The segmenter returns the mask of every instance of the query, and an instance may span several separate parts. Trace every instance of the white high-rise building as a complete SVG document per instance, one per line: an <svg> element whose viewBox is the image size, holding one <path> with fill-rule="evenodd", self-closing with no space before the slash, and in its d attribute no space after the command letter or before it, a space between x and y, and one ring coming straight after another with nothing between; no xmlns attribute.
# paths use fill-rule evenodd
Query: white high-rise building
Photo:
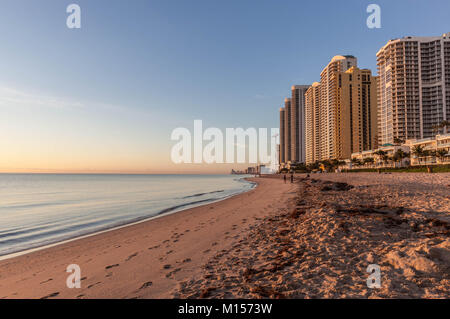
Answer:
<svg viewBox="0 0 450 319"><path fill-rule="evenodd" d="M389 41L377 54L377 59L379 79L378 84L378 108L379 145L392 143L396 140L418 139L430 137L440 133L446 133L447 129L436 127L443 122L450 119L450 32L440 37L407 37Z"/></svg>

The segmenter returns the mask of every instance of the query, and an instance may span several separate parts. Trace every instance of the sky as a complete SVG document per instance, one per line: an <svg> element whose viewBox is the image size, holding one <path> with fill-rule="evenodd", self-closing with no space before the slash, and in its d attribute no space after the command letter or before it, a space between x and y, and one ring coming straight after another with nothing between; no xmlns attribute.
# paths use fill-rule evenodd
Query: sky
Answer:
<svg viewBox="0 0 450 319"><path fill-rule="evenodd" d="M359 67L371 69L376 74L376 52L391 39L407 36L438 36L450 31L450 2L446 0L370 0L321 1L259 0L194 0L190 1L176 0L106 0L47 0L43 1L1 0L0 8L0 172L171 173L224 173L242 166L226 164L175 164L170 160L171 148L176 142L169 138L176 127L192 129L194 120L202 119L204 127L231 128L279 128L279 110L294 84L309 84L319 80L320 72L333 56L350 54L357 57ZM66 8L71 2L81 6L81 29L68 29ZM366 7L373 2L381 7L381 29L368 29Z"/></svg>

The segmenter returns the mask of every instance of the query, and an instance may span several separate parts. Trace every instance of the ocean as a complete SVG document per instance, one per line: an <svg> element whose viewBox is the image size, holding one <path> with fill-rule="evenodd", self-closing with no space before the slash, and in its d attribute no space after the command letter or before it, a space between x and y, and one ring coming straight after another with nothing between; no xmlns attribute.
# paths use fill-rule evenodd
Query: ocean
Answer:
<svg viewBox="0 0 450 319"><path fill-rule="evenodd" d="M251 189L255 184L243 180L244 176L228 175L118 175L28 174L0 174L0 256L7 255L67 240L188 208L220 200Z"/></svg>

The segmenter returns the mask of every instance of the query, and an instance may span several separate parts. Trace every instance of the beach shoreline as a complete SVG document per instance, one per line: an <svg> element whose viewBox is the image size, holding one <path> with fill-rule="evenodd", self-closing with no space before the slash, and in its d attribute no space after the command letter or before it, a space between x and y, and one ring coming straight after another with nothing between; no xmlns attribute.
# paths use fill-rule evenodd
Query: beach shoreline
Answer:
<svg viewBox="0 0 450 319"><path fill-rule="evenodd" d="M251 185L249 189L243 189L241 192L218 199L214 199L184 204L180 207L172 207L164 210L153 216L141 218L121 224L103 229L94 232L81 235L55 242L14 252L4 255L0 255L0 262L6 260L54 247L82 239L102 234L110 231L114 231L122 228L135 225L140 223L144 223L158 218L162 218L168 215L179 213L192 208L200 207L204 205L216 203L248 192L257 187L257 183L252 181L247 178L241 178Z"/></svg>
<svg viewBox="0 0 450 319"><path fill-rule="evenodd" d="M180 278L192 275L211 254L232 244L247 225L261 216L265 216L272 211L267 206L275 205L277 201L273 196L273 180L253 178L249 181L259 185L250 190L219 201L175 212L149 220L88 236L0 261L0 298L41 298L49 296L60 298L162 298L171 296L169 291L175 287ZM68 275L65 268L73 263L81 267L82 289L67 289L66 282ZM292 197L295 193L287 194L280 189L274 192L276 197ZM129 276L140 269L142 276ZM294 184L284 188L295 188ZM281 184L281 179L274 182Z"/></svg>

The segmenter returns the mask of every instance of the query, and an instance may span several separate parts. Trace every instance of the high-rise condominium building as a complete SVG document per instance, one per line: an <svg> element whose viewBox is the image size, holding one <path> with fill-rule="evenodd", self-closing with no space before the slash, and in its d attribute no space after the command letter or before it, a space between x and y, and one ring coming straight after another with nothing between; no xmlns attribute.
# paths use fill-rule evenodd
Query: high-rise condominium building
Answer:
<svg viewBox="0 0 450 319"><path fill-rule="evenodd" d="M373 77L370 70L353 67L345 72L338 73L338 78L336 99L337 103L334 112L335 125L333 146L334 150L334 154L333 158L342 159L350 159L352 153L361 152L377 148L377 77Z"/></svg>
<svg viewBox="0 0 450 319"><path fill-rule="evenodd" d="M280 140L279 159L279 163L282 164L286 162L285 157L285 108L281 107L283 108L280 108Z"/></svg>
<svg viewBox="0 0 450 319"><path fill-rule="evenodd" d="M356 67L356 58L352 56L335 56L321 74L321 82L313 84L306 93L305 98L306 109L305 114L306 163L312 163L319 160L336 159L350 159L352 153L376 148L377 144L377 78L373 77L370 70L361 70Z"/></svg>
<svg viewBox="0 0 450 319"><path fill-rule="evenodd" d="M320 151L322 159L327 159L334 158L335 152L335 146L334 141L336 124L335 111L337 100L337 89L338 73L346 71L352 67L357 66L357 59L353 56L335 56L327 66L323 70L321 73L321 92L320 115L321 119L320 140L321 138L320 145L321 149Z"/></svg>
<svg viewBox="0 0 450 319"><path fill-rule="evenodd" d="M407 37L389 41L377 54L377 59L379 79L378 90L379 141L380 145L392 143L397 139L401 140L431 137L439 133L445 133L447 129L435 127L445 120L450 120L450 32L440 37Z"/></svg>
<svg viewBox="0 0 450 319"><path fill-rule="evenodd" d="M292 143L292 138L291 134L292 126L291 103L291 99L286 97L285 102L285 108L284 106L285 111L284 114L285 118L284 129L284 143L285 159L284 163L291 161Z"/></svg>
<svg viewBox="0 0 450 319"><path fill-rule="evenodd" d="M309 85L296 85L291 88L292 91L291 104L291 161L299 163L305 163L305 94L309 87Z"/></svg>
<svg viewBox="0 0 450 319"><path fill-rule="evenodd" d="M315 162L321 158L320 153L320 117L320 83L316 82L306 91L305 97L305 150L306 162L307 164Z"/></svg>

